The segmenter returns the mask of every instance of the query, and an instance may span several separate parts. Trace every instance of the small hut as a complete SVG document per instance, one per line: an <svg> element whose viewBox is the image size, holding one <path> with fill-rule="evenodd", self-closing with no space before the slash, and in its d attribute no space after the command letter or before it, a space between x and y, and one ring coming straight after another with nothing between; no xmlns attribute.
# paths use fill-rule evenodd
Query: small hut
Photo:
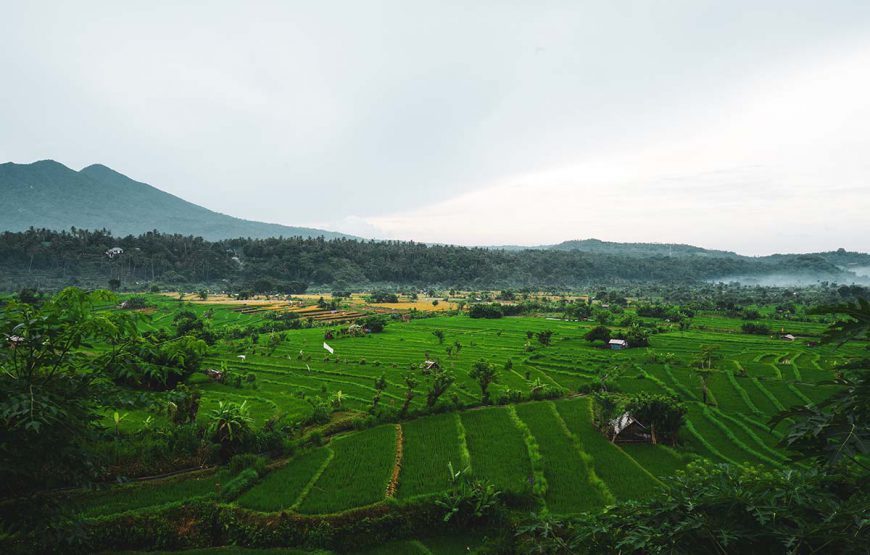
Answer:
<svg viewBox="0 0 870 555"><path fill-rule="evenodd" d="M612 442L651 442L651 436L646 427L627 412L610 421L609 434Z"/></svg>
<svg viewBox="0 0 870 555"><path fill-rule="evenodd" d="M610 339L608 343L611 350L620 350L628 348L628 342L623 339Z"/></svg>
<svg viewBox="0 0 870 555"><path fill-rule="evenodd" d="M223 371L210 368L205 370L205 372L208 377L216 381L223 381L224 373Z"/></svg>
<svg viewBox="0 0 870 555"><path fill-rule="evenodd" d="M426 360L422 363L421 367L424 374L428 374L435 371L442 369L440 365L437 361L430 360Z"/></svg>
<svg viewBox="0 0 870 555"><path fill-rule="evenodd" d="M7 335L7 339L9 343L9 348L14 349L25 342L25 338L21 336L15 335Z"/></svg>

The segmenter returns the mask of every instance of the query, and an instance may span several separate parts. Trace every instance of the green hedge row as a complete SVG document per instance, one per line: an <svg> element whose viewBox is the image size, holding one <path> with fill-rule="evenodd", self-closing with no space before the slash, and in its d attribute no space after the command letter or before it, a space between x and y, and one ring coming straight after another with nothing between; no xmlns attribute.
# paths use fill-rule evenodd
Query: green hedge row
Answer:
<svg viewBox="0 0 870 555"><path fill-rule="evenodd" d="M208 500L198 500L184 503L86 520L77 525L76 532L61 540L41 540L40 545L35 545L32 538L27 544L0 545L4 553L87 553L129 550L176 550L231 545L261 548L290 546L309 549L326 549L342 551L380 545L394 540L414 537L424 530L427 534L456 533L458 524L452 520L449 525L443 519L444 509L431 501L408 503L390 501L331 515L313 516L290 513L262 513ZM469 518L469 527L481 524Z"/></svg>

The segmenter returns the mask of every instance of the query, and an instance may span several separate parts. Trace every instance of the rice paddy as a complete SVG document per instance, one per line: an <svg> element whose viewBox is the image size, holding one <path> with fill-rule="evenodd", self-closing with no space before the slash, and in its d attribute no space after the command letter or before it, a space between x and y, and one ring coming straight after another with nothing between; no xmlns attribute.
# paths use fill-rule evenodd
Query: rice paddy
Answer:
<svg viewBox="0 0 870 555"><path fill-rule="evenodd" d="M383 502L392 476L398 500L440 495L448 486L448 463L456 470L465 468L510 494L530 495L555 514L596 510L614 501L651 495L694 458L775 468L788 464L788 454L778 445L785 427L770 430L767 421L782 408L824 399L836 389L817 383L832 378L832 365L859 347L847 345L841 349L739 333L741 320L701 313L693 329L652 335L649 348L612 351L596 348L582 337L595 323L520 317L479 321L460 314L407 320L393 318L382 333L325 339L335 352L324 351L324 327L285 330L281 341L268 347L268 332L258 339L222 340L208 353L205 366L256 376L252 386L231 387L200 377L193 378L202 392L201 416L221 400L248 401L256 426L274 418L303 418L312 411L311 398L330 398L341 391L341 410L348 414L365 414L376 392L375 380L383 375L386 385L380 403L397 410L405 398L404 375L418 372L423 361L436 360L456 378L442 402L451 404L450 412L413 418L402 422L401 459L397 466L397 430L393 423L331 437L324 446L305 450L271 471L232 503L256 511L326 514ZM677 395L689 409L677 445L613 444L592 423L591 397L576 393L616 367L613 388L627 393L644 391ZM213 494L222 475L214 472L192 480L115 488L82 496L78 506L83 515L96 516ZM173 312L185 308L207 318L216 329L267 322L264 311L239 311L237 305L215 302L187 304L168 297L158 297L155 312L141 325L148 330L170 326ZM489 388L493 398L507 405L479 408L480 388L468 374L473 362L484 358L499 369L499 380ZM544 386L563 390L561 400L514 403L505 400L514 391L525 393ZM707 404L703 402L705 385L694 366L702 345L716 345L717 358L706 381ZM426 379L419 379L410 408L417 411L426 405ZM121 425L127 433L139 427L148 413L134 411ZM825 326L801 321L793 331L816 338ZM537 345L529 338L543 329L554 332L550 346Z"/></svg>

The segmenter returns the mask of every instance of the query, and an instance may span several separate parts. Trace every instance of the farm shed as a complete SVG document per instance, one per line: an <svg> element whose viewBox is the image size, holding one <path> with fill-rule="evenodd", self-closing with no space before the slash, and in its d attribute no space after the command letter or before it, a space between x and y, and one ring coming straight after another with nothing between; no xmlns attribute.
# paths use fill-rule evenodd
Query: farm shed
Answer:
<svg viewBox="0 0 870 555"><path fill-rule="evenodd" d="M790 334L786 334L782 336L782 340L793 341L797 338L794 335Z"/></svg>
<svg viewBox="0 0 870 555"><path fill-rule="evenodd" d="M437 361L429 360L425 360L421 366L424 373L428 373L440 369L440 365Z"/></svg>
<svg viewBox="0 0 870 555"><path fill-rule="evenodd" d="M608 343L609 347L613 350L619 350L623 349L628 348L628 344L626 340L620 339L611 339Z"/></svg>
<svg viewBox="0 0 870 555"><path fill-rule="evenodd" d="M652 436L646 431L647 427L642 424L627 412L618 417L610 421L610 438L612 442L620 441L621 442L649 442Z"/></svg>
<svg viewBox="0 0 870 555"><path fill-rule="evenodd" d="M7 337L10 349L15 349L19 345L24 343L25 339L24 337L16 335L8 335Z"/></svg>

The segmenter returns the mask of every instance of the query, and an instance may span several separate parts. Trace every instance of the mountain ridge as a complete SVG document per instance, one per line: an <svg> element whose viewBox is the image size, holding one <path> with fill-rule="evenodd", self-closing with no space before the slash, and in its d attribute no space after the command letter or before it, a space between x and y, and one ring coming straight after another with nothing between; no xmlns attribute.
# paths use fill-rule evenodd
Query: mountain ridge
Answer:
<svg viewBox="0 0 870 555"><path fill-rule="evenodd" d="M115 236L136 235L157 229L163 232L197 236L214 241L239 237L263 238L283 236L322 237L328 239L357 237L333 231L247 220L216 212L185 200L146 183L137 181L107 166L97 163L76 171L55 160L41 160L30 164L0 163L0 205L13 208L0 213L0 229L8 231L22 231L31 227L60 230L73 228L111 230Z"/></svg>

